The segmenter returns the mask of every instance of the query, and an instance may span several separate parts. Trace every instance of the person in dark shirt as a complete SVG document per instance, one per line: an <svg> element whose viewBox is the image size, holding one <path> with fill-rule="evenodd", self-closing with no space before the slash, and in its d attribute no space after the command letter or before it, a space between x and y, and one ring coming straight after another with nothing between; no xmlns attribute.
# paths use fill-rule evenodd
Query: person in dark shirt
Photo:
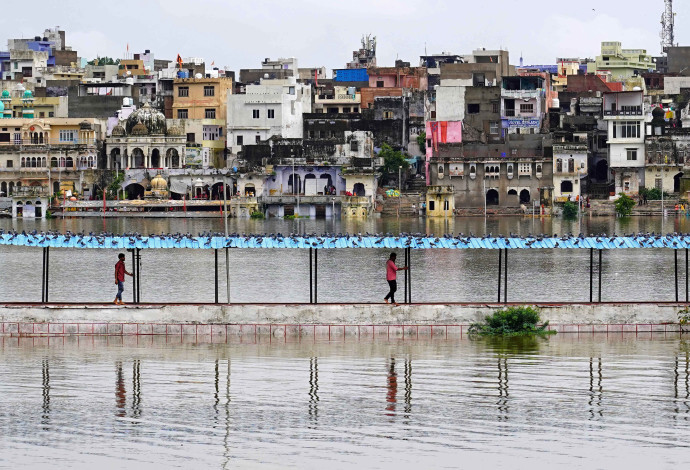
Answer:
<svg viewBox="0 0 690 470"><path fill-rule="evenodd" d="M124 305L124 302L122 300L122 295L124 288L125 274L131 276L132 276L132 273L128 272L125 267L125 254L121 252L118 256L118 261L115 266L115 284L119 287L113 304L120 305Z"/></svg>

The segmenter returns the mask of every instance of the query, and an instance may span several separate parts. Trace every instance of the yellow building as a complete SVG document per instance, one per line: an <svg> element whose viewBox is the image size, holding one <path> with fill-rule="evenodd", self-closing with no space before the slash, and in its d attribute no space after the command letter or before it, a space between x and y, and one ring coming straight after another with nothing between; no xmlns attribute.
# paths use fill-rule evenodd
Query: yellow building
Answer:
<svg viewBox="0 0 690 470"><path fill-rule="evenodd" d="M588 64L588 73L611 72L611 80L616 82L623 81L634 76L638 73L656 70L656 65L653 61L652 56L648 54L645 49L622 49L621 42L602 42L601 47L601 55L597 56L594 62Z"/></svg>
<svg viewBox="0 0 690 470"><path fill-rule="evenodd" d="M0 193L8 196L17 193L20 187L43 187L53 193L59 192L61 187L69 187L73 192L90 195L94 190L94 185L97 181L96 170L98 162L98 143L103 137L104 122L97 119L65 118L39 119L20 119L9 118L0 120Z"/></svg>
<svg viewBox="0 0 690 470"><path fill-rule="evenodd" d="M118 77L135 76L143 76L148 75L152 72L148 72L145 68L144 60L136 59L122 59L120 62L118 72Z"/></svg>
<svg viewBox="0 0 690 470"><path fill-rule="evenodd" d="M452 185L450 186L427 186L426 203L426 215L429 217L454 217L455 203L454 190Z"/></svg>
<svg viewBox="0 0 690 470"><path fill-rule="evenodd" d="M173 89L173 102L172 106L173 118L186 120L186 127L188 147L187 151L188 157L200 160L202 166L226 167L225 155L226 141L225 135L227 110L227 96L232 94L233 80L227 77L217 78L182 78L174 80Z"/></svg>

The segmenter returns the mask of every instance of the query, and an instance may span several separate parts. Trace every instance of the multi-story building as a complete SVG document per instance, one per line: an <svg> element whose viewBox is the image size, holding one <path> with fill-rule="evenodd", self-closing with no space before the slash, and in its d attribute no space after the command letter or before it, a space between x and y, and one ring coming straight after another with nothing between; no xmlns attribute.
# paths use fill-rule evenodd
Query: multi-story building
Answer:
<svg viewBox="0 0 690 470"><path fill-rule="evenodd" d="M334 86L329 89L319 89L318 94L314 98L314 112L319 113L335 114L340 113L360 113L361 109L361 94L353 87Z"/></svg>
<svg viewBox="0 0 690 470"><path fill-rule="evenodd" d="M298 83L295 77L285 79L267 80L262 78L259 85L247 85L245 94L233 95L228 97L227 104L227 121L228 149L235 156L241 151L243 145L252 145L269 139L274 136L285 138L303 138L303 114L312 112L311 86Z"/></svg>
<svg viewBox="0 0 690 470"><path fill-rule="evenodd" d="M623 49L620 42L612 41L601 43L601 55L597 56L595 61L587 64L587 72L592 73L611 72L612 81L621 82L636 76L642 73L656 70L656 66L651 55L649 55L645 49Z"/></svg>
<svg viewBox="0 0 690 470"><path fill-rule="evenodd" d="M233 80L225 76L213 78L178 78L174 82L172 112L175 119L187 120L185 125L189 150L189 154L201 152L203 162L207 161L210 166L221 168L226 166L225 152L226 144L225 140L228 97L232 94Z"/></svg>
<svg viewBox="0 0 690 470"><path fill-rule="evenodd" d="M503 77L501 93L501 111L502 127L505 134L534 134L539 133L542 127L545 110L545 100L544 79L540 77L529 76L525 77L518 76Z"/></svg>
<svg viewBox="0 0 690 470"><path fill-rule="evenodd" d="M45 192L54 193L64 190L90 197L94 192L98 183L97 162L103 136L104 123L96 119L51 118L43 119L8 118L0 120L0 193L10 196L20 187L40 187L47 188Z"/></svg>
<svg viewBox="0 0 690 470"><path fill-rule="evenodd" d="M559 202L564 202L570 200L574 201L579 199L583 194L583 184L588 172L587 166L589 150L587 143L574 142L572 143L553 143L553 193L554 201Z"/></svg>
<svg viewBox="0 0 690 470"><path fill-rule="evenodd" d="M615 193L636 194L645 183L645 130L644 97L642 91L626 91L628 92L607 93L603 94L603 118L607 125L609 157L609 169L614 183Z"/></svg>
<svg viewBox="0 0 690 470"><path fill-rule="evenodd" d="M367 108L373 106L375 97L382 97L403 96L403 89L416 90L426 90L428 86L426 72L426 68L422 67L410 67L408 62L396 61L396 67L372 67L368 68L369 86L361 89L362 100L361 98L362 107Z"/></svg>

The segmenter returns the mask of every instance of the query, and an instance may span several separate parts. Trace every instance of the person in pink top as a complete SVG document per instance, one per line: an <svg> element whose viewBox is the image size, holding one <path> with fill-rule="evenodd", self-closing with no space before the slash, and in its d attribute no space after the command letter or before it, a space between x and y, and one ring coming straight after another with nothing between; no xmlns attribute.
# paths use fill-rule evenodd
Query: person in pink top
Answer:
<svg viewBox="0 0 690 470"><path fill-rule="evenodd" d="M397 270L406 270L409 268L407 267L398 268L395 263L396 257L396 253L391 253L388 261L386 266L387 276L387 280L390 288L389 292L384 299L384 303L391 303L398 306L394 298L395 293L397 290Z"/></svg>

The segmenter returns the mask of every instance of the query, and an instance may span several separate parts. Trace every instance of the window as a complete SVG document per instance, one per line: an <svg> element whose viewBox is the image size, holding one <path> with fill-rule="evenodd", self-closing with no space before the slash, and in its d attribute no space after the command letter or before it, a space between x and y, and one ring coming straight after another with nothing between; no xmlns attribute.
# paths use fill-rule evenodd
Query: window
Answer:
<svg viewBox="0 0 690 470"><path fill-rule="evenodd" d="M45 112L39 112L39 118L44 118L45 116Z"/></svg>
<svg viewBox="0 0 690 470"><path fill-rule="evenodd" d="M629 161L636 161L637 159L637 149L626 149L627 159Z"/></svg>
<svg viewBox="0 0 690 470"><path fill-rule="evenodd" d="M143 95L147 95L147 88L143 87L140 87L140 94Z"/></svg>
<svg viewBox="0 0 690 470"><path fill-rule="evenodd" d="M49 112L48 115L48 117L54 117L54 112Z"/></svg>
<svg viewBox="0 0 690 470"><path fill-rule="evenodd" d="M511 179L513 178L513 164L508 164L507 167L507 177Z"/></svg>
<svg viewBox="0 0 690 470"><path fill-rule="evenodd" d="M253 119L259 119L260 117L260 110L256 109L252 110L252 115Z"/></svg>
<svg viewBox="0 0 690 470"><path fill-rule="evenodd" d="M383 114L383 119L393 119L393 112L391 111L384 111Z"/></svg>
<svg viewBox="0 0 690 470"><path fill-rule="evenodd" d="M468 104L467 106L467 110L468 114L478 114L480 111L480 106L477 102L476 104Z"/></svg>
<svg viewBox="0 0 690 470"><path fill-rule="evenodd" d="M349 113L351 112L351 108L349 107L343 107L343 111L341 112L345 113Z"/></svg>
<svg viewBox="0 0 690 470"><path fill-rule="evenodd" d="M450 207L449 206L449 202L448 200L444 200L444 211L448 211Z"/></svg>
<svg viewBox="0 0 690 470"><path fill-rule="evenodd" d="M267 117L270 119L274 119L275 117L275 111L274 109L271 109L267 110Z"/></svg>
<svg viewBox="0 0 690 470"><path fill-rule="evenodd" d="M236 138L236 141L237 145L243 145L243 137L242 135L238 135Z"/></svg>
<svg viewBox="0 0 690 470"><path fill-rule="evenodd" d="M485 86L485 74L483 73L473 73L473 86L476 87L481 87Z"/></svg>
<svg viewBox="0 0 690 470"><path fill-rule="evenodd" d="M380 80L376 82L376 87L384 87L384 81Z"/></svg>
<svg viewBox="0 0 690 470"><path fill-rule="evenodd" d="M11 160L7 160L6 163L6 167L9 168L13 168L13 161Z"/></svg>
<svg viewBox="0 0 690 470"><path fill-rule="evenodd" d="M59 133L59 142L75 142L76 140L76 132L72 130L60 130Z"/></svg>
<svg viewBox="0 0 690 470"><path fill-rule="evenodd" d="M430 199L428 207L430 211L436 210L435 209L435 201Z"/></svg>
<svg viewBox="0 0 690 470"><path fill-rule="evenodd" d="M500 103L498 102L493 102L492 105L492 113L498 114L499 112L500 114Z"/></svg>
<svg viewBox="0 0 690 470"><path fill-rule="evenodd" d="M178 97L188 97L189 95L189 87L185 86L180 86L178 89Z"/></svg>
<svg viewBox="0 0 690 470"><path fill-rule="evenodd" d="M489 127L489 132L491 135L495 135L499 134L499 123L496 121L491 121Z"/></svg>
<svg viewBox="0 0 690 470"><path fill-rule="evenodd" d="M620 138L640 138L640 121L621 121L620 126ZM615 132L615 125L614 128L614 138L616 137Z"/></svg>
<svg viewBox="0 0 690 470"><path fill-rule="evenodd" d="M518 166L518 176L531 176L531 164L529 163L519 163Z"/></svg>
<svg viewBox="0 0 690 470"><path fill-rule="evenodd" d="M195 133L187 133L186 136L186 141L190 143L194 143L195 141Z"/></svg>
<svg viewBox="0 0 690 470"><path fill-rule="evenodd" d="M260 135L256 135L255 138L255 143L258 144L259 144L261 140Z"/></svg>
<svg viewBox="0 0 690 470"><path fill-rule="evenodd" d="M354 140L353 139L350 143L350 150L354 152L357 152L358 150L358 141Z"/></svg>
<svg viewBox="0 0 690 470"><path fill-rule="evenodd" d="M207 108L209 109L205 109L205 118L208 119L215 119L216 117L216 110L213 108Z"/></svg>
<svg viewBox="0 0 690 470"><path fill-rule="evenodd" d="M211 97L215 96L215 87L213 86L204 86L204 96L207 97Z"/></svg>
<svg viewBox="0 0 690 470"><path fill-rule="evenodd" d="M359 111L359 107L354 107L353 110L354 113L358 113Z"/></svg>
<svg viewBox="0 0 690 470"><path fill-rule="evenodd" d="M180 119L187 119L188 117L188 110L186 109L178 109L177 112L177 118Z"/></svg>
<svg viewBox="0 0 690 470"><path fill-rule="evenodd" d="M534 112L534 104L532 103L520 103L520 113L523 114L533 114Z"/></svg>
<svg viewBox="0 0 690 470"><path fill-rule="evenodd" d="M295 95L295 88L294 86L290 86L288 90L288 94L291 95Z"/></svg>

